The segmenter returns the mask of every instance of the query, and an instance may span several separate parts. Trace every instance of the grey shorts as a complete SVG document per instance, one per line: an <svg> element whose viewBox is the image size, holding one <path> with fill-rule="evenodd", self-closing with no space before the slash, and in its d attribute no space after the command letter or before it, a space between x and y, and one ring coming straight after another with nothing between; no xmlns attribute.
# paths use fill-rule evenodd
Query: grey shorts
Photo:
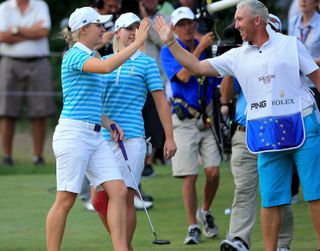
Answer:
<svg viewBox="0 0 320 251"><path fill-rule="evenodd" d="M194 175L198 174L199 156L204 167L217 167L221 164L221 159L216 141L215 140L210 129L199 129L199 120L195 119L186 119L182 121L177 118L176 114L173 114L172 119L173 123L173 127L174 137L177 147L177 151L175 155L172 159L173 176L179 177L189 175Z"/></svg>
<svg viewBox="0 0 320 251"><path fill-rule="evenodd" d="M45 57L35 59L23 60L19 60L14 58L2 57L0 63L0 116L5 117L11 117L15 118L19 117L22 109L26 103L26 112L29 117L47 117L55 114L54 95L53 88L51 79L52 77L50 61Z"/></svg>

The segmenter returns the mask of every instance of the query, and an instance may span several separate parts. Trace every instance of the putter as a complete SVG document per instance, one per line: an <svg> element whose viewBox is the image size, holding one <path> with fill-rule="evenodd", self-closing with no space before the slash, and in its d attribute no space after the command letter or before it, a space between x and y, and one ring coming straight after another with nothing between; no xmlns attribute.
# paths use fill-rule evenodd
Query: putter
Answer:
<svg viewBox="0 0 320 251"><path fill-rule="evenodd" d="M169 240L159 240L156 233L155 228L152 222L148 212L145 206L143 198L140 191L138 187L138 185L133 175L127 155L126 151L124 147L123 141L119 138L118 141L118 143L130 173L135 185L137 191L141 201L148 220L155 239L154 240L152 243L158 245L167 245L171 243L171 241ZM114 132L115 130L119 136L119 132L115 124L111 124L111 128Z"/></svg>

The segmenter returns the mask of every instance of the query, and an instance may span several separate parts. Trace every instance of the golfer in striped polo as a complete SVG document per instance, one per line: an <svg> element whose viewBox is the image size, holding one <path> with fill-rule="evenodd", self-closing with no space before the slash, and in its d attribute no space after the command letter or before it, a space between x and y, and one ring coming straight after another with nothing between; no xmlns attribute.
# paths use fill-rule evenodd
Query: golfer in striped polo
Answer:
<svg viewBox="0 0 320 251"><path fill-rule="evenodd" d="M70 48L63 57L62 66L62 76L63 108L53 136L53 148L56 159L57 187L57 192L55 201L47 216L46 228L47 238L47 251L59 251L61 244L68 214L71 209L80 190L85 173L95 189L101 188L109 195L109 207L108 218L114 250L119 251L128 251L126 236L126 220L127 212L125 207L127 190L113 152L109 144L105 141L100 133L101 125L109 129L112 122L105 115L102 120L102 98L105 87L101 74L111 72L118 67L132 55L144 42L147 36L149 28L149 20L141 21L140 29L136 31L136 41L121 52L105 60L99 59L93 56L93 49L101 42L104 29L103 24L111 19L111 15L100 16L93 8L85 7L73 11L69 19L69 27L63 31Z"/></svg>
<svg viewBox="0 0 320 251"><path fill-rule="evenodd" d="M176 147L173 136L171 117L169 106L164 94L163 86L160 76L159 69L154 59L138 50L135 54L130 57L126 62L110 74L106 74L104 80L106 83L103 112L111 119L115 121L122 129L124 133L124 144L131 166L134 177L138 184L141 178L141 174L144 167L144 161L146 154L146 145L142 109L144 105L148 91L150 91L155 102L157 110L165 132L166 138L163 151L165 159L171 158L176 153ZM114 51L116 56L136 41L135 31L139 26L140 18L132 13L125 13L118 18L115 23ZM127 208L128 212L128 225L127 234L129 250L133 250L131 244L136 225L136 214L134 205L135 185L120 149L115 142L113 148L128 190ZM106 208L102 209L99 205L108 205L100 200L107 200L106 196L100 196L94 191L93 198L93 204L99 213L103 223L108 227L110 221L107 225L105 214ZM103 129L103 135L108 141L112 141L109 130ZM106 56L106 60L112 56L114 55Z"/></svg>

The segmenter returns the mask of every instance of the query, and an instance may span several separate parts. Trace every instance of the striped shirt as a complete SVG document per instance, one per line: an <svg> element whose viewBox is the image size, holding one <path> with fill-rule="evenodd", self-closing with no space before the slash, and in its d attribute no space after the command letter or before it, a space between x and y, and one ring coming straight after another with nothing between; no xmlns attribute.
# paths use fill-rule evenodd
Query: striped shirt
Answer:
<svg viewBox="0 0 320 251"><path fill-rule="evenodd" d="M82 70L85 63L92 55L92 51L80 43L76 43L71 49L66 52L63 59L61 69L62 86L63 96L63 107L60 118L65 118L84 121L96 124L101 124L102 108L102 99L104 88L102 74L83 72Z"/></svg>
<svg viewBox="0 0 320 251"><path fill-rule="evenodd" d="M154 59L147 55L138 51L121 66L111 73L105 75L106 86L103 112L120 126L124 132L124 138L126 139L146 136L145 135L144 128L144 123L142 115L142 109L144 105L148 91L163 90L163 86L161 81L159 69ZM111 140L110 135L108 130L103 129L102 131L104 136L107 140Z"/></svg>

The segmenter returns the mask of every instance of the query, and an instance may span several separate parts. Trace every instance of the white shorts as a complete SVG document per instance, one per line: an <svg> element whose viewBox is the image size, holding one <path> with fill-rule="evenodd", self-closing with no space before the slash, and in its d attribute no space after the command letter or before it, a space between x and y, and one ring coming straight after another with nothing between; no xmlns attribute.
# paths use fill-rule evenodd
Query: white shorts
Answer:
<svg viewBox="0 0 320 251"><path fill-rule="evenodd" d="M117 180L123 180L122 176L115 157L109 142L104 139L100 132L95 132L93 129L94 125L86 122L67 119L60 119L54 133L52 146L56 159L56 168L57 190L60 191L67 191L75 193L80 193L85 173L96 191L101 189L100 185L106 181Z"/></svg>
<svg viewBox="0 0 320 251"><path fill-rule="evenodd" d="M128 162L132 173L138 185L141 179L141 175L144 167L144 162L146 155L146 142L144 138L134 138L132 139L124 140L123 142L128 158ZM125 160L120 148L117 143L113 143L113 149L124 180L126 186L132 188L136 191L136 186L133 180L128 167Z"/></svg>

